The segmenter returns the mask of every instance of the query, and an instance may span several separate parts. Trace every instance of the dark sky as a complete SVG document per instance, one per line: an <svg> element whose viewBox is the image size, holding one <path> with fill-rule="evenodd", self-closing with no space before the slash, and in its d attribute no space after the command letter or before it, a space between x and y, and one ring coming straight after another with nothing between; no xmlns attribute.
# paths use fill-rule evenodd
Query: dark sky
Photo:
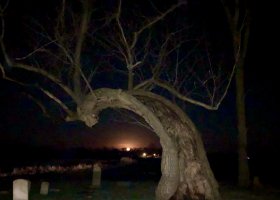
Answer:
<svg viewBox="0 0 280 200"><path fill-rule="evenodd" d="M0 115L1 119L0 132L0 144L7 143L12 144L21 143L28 144L47 145L54 144L61 147L68 147L83 146L88 147L97 146L110 140L110 144L119 147L124 146L129 144L136 147L158 143L158 138L148 131L139 128L135 129L121 125L116 126L111 123L104 126L100 126L92 130L85 128L81 123L61 124L55 124L41 115L40 109L29 100L22 92L21 88L5 81L1 80L0 83L1 104ZM253 17L248 56L246 66L246 98L248 135L250 148L258 149L265 148L269 150L278 151L278 146L280 128L279 111L278 84L279 77L278 73L279 63L278 47L275 43L279 42L277 29L278 23L276 13L272 5L256 2L253 7ZM228 95L218 111L210 111L194 106L188 106L187 112L193 120L202 134L207 150L212 151L231 151L235 149L236 145L236 121L235 114L234 85L232 85ZM36 9L39 5L38 1L29 1L33 3L33 8L22 1L10 0L12 9L19 11L19 7L26 6L21 12L31 12L37 14L41 12L42 6L50 6L50 4L40 2L41 9ZM13 20L19 20L15 17L20 13L12 12ZM21 38L20 32L17 31L17 39ZM106 115L103 120L106 122ZM146 140L141 141L145 136Z"/></svg>

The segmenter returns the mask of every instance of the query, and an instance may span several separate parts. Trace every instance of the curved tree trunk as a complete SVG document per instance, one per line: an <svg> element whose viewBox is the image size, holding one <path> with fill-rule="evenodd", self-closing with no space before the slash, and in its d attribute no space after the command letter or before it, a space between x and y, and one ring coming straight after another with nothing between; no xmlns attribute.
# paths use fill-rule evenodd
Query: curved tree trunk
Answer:
<svg viewBox="0 0 280 200"><path fill-rule="evenodd" d="M202 199L209 200L219 200L219 196L218 187L207 160L202 142L198 133L194 126L184 113L176 106L162 97L149 93L134 93L137 98L130 94L121 90L105 89L99 89L88 95L83 103L78 109L79 118L89 126L93 126L98 120L98 114L104 109L110 107L124 108L134 112L143 118L153 129L155 133L159 136L163 151L162 156L161 169L162 175L156 191L156 200L183 199L198 200Z"/></svg>
<svg viewBox="0 0 280 200"><path fill-rule="evenodd" d="M203 143L200 136L193 123L179 107L160 96L150 93L137 93L143 97L141 97L143 102L153 111L160 120L168 134L175 143L178 151L180 180L176 193L173 195L172 199L180 200L183 199L204 199L208 200L213 199L214 200L220 199L218 188L218 185L215 179L207 159Z"/></svg>

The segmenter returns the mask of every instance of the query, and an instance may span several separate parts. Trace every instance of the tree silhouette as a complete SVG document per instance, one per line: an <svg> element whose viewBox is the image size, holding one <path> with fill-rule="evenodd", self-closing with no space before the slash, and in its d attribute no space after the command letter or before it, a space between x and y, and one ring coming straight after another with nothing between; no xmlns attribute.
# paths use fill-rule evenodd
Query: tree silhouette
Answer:
<svg viewBox="0 0 280 200"><path fill-rule="evenodd" d="M248 162L247 149L247 133L246 122L245 99L244 73L245 63L245 58L246 58L249 39L250 17L251 19L250 12L247 1L240 2L239 0L235 0L232 5L228 4L231 2L224 0L222 1L229 24L229 27L232 34L232 38L235 58L236 62L235 80L236 90L236 103L237 117L238 139L238 182L239 186L244 187L248 187L250 183L250 179Z"/></svg>

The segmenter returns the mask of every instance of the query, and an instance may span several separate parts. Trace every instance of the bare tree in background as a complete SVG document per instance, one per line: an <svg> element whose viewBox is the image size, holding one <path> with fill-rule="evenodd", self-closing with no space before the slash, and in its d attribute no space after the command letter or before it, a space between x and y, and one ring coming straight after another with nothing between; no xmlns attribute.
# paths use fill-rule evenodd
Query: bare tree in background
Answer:
<svg viewBox="0 0 280 200"><path fill-rule="evenodd" d="M145 1L138 5L130 1L98 2L87 0L82 3L74 2L70 5L66 5L66 1L62 0L61 8L53 26L38 25L34 41L30 43L34 47L22 47L22 51L18 53L13 52L5 47L5 25L2 17L2 30L0 43L3 57L0 66L2 77L27 87L38 90L56 104L63 110L63 116L66 121L75 120L81 120L91 127L98 123L98 115L105 108L120 108L129 110L143 118L146 122L159 137L162 148L161 178L156 191L157 200L178 199L199 199L216 200L220 199L218 185L210 168L199 133L192 122L180 107L169 100L173 98L212 110L217 110L225 97L233 75L235 64L228 66L220 56L213 57L213 51L210 47L206 37L191 34L191 25L188 28L185 15L187 6L184 1L180 1L176 4L162 4L156 5L149 1ZM25 76L27 71L33 76ZM21 52L28 52L24 56ZM5 6L0 11L3 13ZM35 91L34 96L39 93ZM49 109L43 108L45 112Z"/></svg>
<svg viewBox="0 0 280 200"><path fill-rule="evenodd" d="M250 13L248 8L247 1L240 2L239 0L231 1L222 0L223 5L228 19L230 31L231 31L235 58L236 62L235 82L236 86L236 104L237 116L238 138L238 185L242 187L248 187L250 183L250 176L248 163L247 146L247 133L246 120L245 97L244 70L245 66L245 60L247 52L249 36L250 18Z"/></svg>

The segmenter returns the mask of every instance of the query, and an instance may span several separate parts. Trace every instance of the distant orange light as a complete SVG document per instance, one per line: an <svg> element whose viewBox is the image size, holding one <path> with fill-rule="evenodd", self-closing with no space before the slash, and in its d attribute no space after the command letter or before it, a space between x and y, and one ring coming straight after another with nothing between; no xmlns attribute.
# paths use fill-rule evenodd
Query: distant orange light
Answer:
<svg viewBox="0 0 280 200"><path fill-rule="evenodd" d="M131 151L131 148L127 147L126 150L127 151Z"/></svg>
<svg viewBox="0 0 280 200"><path fill-rule="evenodd" d="M147 157L147 153L143 152L145 153L142 153L142 157Z"/></svg>

